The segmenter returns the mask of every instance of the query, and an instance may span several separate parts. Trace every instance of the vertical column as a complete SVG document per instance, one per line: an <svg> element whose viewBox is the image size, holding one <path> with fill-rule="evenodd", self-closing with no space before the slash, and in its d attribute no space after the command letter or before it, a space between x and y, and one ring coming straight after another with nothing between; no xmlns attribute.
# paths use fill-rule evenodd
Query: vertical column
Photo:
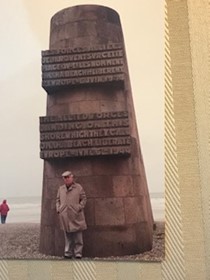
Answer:
<svg viewBox="0 0 210 280"><path fill-rule="evenodd" d="M47 116L40 118L41 157L44 159L43 192L40 249L43 253L59 255L63 254L63 236L59 229L55 208L55 198L58 187L61 182L60 176L64 170L71 170L76 176L77 181L82 184L88 197L88 201L85 210L88 228L84 233L84 255L88 257L136 254L152 248L153 218L142 157L139 142L131 89L130 84L123 37L119 16L115 11L109 8L95 5L82 5L65 9L54 15L51 21L50 44L50 49L42 52L42 84L47 93Z"/></svg>

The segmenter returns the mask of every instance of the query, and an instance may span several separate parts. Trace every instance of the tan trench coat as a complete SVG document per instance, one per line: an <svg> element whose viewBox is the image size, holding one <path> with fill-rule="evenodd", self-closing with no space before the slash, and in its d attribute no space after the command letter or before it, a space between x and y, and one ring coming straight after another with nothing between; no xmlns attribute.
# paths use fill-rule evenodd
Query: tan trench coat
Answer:
<svg viewBox="0 0 210 280"><path fill-rule="evenodd" d="M73 182L68 191L65 184L59 187L57 194L56 203L56 209L58 214L59 212L59 217L61 229L67 232L73 232L85 230L87 227L86 223L83 209L84 209L86 202L86 196L84 191L81 185Z"/></svg>

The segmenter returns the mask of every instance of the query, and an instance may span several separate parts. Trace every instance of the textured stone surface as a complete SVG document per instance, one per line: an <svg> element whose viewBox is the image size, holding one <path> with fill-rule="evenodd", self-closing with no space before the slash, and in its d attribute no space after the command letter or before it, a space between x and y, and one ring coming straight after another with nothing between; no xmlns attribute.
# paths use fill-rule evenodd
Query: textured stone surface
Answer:
<svg viewBox="0 0 210 280"><path fill-rule="evenodd" d="M114 176L113 179L113 192L115 197L126 197L133 196L134 194L133 184L133 180L132 176Z"/></svg>
<svg viewBox="0 0 210 280"><path fill-rule="evenodd" d="M124 201L125 216L126 224L135 224L141 222L145 222L147 219L147 213L145 209L145 198L142 196L138 197L127 197L123 199Z"/></svg>
<svg viewBox="0 0 210 280"><path fill-rule="evenodd" d="M95 209L96 225L109 225L113 226L118 225L124 225L125 223L124 211L123 204L123 200L120 198L97 198L99 199L95 199Z"/></svg>
<svg viewBox="0 0 210 280"><path fill-rule="evenodd" d="M93 229L90 228L90 231L85 234L84 239L85 245L84 250L84 254L87 254L91 256L106 257L111 256L124 255L125 250L130 255L138 253L140 249L137 244L132 241L136 239L136 234L135 227L131 226L130 227L122 226L116 226L114 227L108 226L105 228L99 226ZM94 241L97 240L97 243ZM103 245L106 244L106 247Z"/></svg>

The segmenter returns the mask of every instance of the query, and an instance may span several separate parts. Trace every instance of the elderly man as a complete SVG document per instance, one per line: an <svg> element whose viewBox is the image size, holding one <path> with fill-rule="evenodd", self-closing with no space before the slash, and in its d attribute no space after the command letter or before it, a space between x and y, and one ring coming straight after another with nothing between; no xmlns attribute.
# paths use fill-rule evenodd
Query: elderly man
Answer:
<svg viewBox="0 0 210 280"><path fill-rule="evenodd" d="M56 209L59 216L60 224L61 228L64 232L65 241L65 245L64 258L70 258L74 257L79 259L82 258L83 238L82 231L86 229L87 227L83 210L85 206L86 202L86 196L84 191L81 185L74 182L73 174L69 171L65 171L62 175L64 181L63 185L59 187L56 200Z"/></svg>

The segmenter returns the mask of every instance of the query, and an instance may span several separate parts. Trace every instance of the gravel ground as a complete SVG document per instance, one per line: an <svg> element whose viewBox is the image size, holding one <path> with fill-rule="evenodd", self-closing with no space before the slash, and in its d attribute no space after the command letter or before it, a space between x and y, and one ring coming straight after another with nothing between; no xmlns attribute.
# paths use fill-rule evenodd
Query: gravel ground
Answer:
<svg viewBox="0 0 210 280"><path fill-rule="evenodd" d="M39 237L40 225L37 223L14 223L8 224L0 225L0 259L51 259L62 260L62 257L47 256L43 254L39 253ZM156 229L154 230L153 243L153 249L144 253L136 255L132 255L120 257L98 258L94 258L94 260L112 260L151 261L159 261L163 260L164 256L164 236L165 238L164 229L165 226L163 222L156 222ZM84 260L87 258L83 258Z"/></svg>

